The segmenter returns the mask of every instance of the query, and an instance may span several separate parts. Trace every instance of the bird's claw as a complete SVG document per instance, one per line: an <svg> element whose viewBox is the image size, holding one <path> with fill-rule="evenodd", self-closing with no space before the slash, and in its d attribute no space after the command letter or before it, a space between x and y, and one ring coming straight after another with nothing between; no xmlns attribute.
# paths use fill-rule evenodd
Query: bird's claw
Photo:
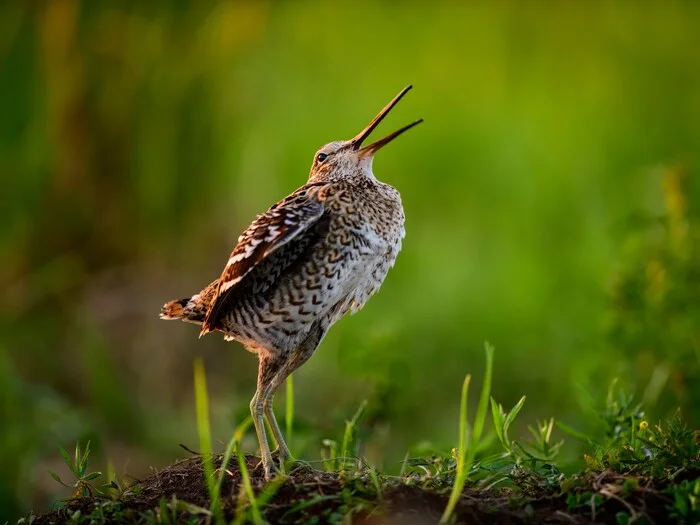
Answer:
<svg viewBox="0 0 700 525"><path fill-rule="evenodd" d="M271 454L268 461L264 459L266 458L261 458L260 462L254 467L256 471L262 467L265 481L271 481L274 477L279 476L287 476L284 468L285 464L283 461L278 468L273 459Z"/></svg>
<svg viewBox="0 0 700 525"><path fill-rule="evenodd" d="M286 476L288 471L292 469L295 464L303 464L309 466L305 462L298 460L291 455L288 449L286 450L277 448L271 452L268 460L263 457L255 466L255 470L262 468L265 480L269 481L276 476Z"/></svg>
<svg viewBox="0 0 700 525"><path fill-rule="evenodd" d="M257 464L253 470L259 470L262 466L264 478L266 481L270 481L273 477L273 473L272 460L266 463L265 459L261 458L261 459Z"/></svg>

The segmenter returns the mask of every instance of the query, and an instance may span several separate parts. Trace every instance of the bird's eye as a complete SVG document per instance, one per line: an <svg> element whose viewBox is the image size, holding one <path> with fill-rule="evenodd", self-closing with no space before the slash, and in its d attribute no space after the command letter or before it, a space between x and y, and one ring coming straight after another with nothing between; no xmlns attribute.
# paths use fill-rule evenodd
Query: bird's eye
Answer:
<svg viewBox="0 0 700 525"><path fill-rule="evenodd" d="M317 161L319 162L323 162L327 159L328 155L324 153L318 153L317 157Z"/></svg>

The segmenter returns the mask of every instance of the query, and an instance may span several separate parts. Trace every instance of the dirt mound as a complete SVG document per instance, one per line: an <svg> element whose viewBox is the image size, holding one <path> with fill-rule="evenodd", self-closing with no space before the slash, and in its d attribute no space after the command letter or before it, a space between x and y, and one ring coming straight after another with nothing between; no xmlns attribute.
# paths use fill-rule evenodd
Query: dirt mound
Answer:
<svg viewBox="0 0 700 525"><path fill-rule="evenodd" d="M348 474L318 471L301 462L280 482L265 483L258 465L259 459L250 455L246 460L252 487L256 494L260 515L267 523L341 523L422 525L437 523L447 504L449 492L408 484L404 478L382 477L382 481L368 474ZM38 517L32 522L36 525L67 523L195 523L216 522L209 512L210 504L201 457L196 457L178 462L133 485L117 498L93 497L70 500L64 507ZM509 488L485 491L465 489L455 511L456 523L482 524L559 523L617 523L616 513L628 510L621 498L607 498L595 516L572 508L565 495L555 492L527 498ZM244 493L242 477L237 461L234 457L225 470L220 495L223 515L228 523L245 511L247 522L255 517ZM659 518L666 524L664 501L654 497L645 504L649 517ZM213 463L220 472L222 457L217 455ZM599 477L594 483L611 481L614 487L614 477L608 480Z"/></svg>

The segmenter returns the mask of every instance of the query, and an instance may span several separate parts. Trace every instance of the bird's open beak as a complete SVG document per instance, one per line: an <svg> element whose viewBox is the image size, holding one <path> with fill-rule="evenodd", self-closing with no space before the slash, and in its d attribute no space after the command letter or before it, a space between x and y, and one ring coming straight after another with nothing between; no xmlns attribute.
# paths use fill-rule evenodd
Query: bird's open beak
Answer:
<svg viewBox="0 0 700 525"><path fill-rule="evenodd" d="M378 150L409 129L422 122L424 119L419 119L380 139L365 147L361 147L362 143L372 132L389 112L412 87L411 84L400 91L360 133L351 140L352 150L359 150L359 155L362 156L374 154Z"/></svg>

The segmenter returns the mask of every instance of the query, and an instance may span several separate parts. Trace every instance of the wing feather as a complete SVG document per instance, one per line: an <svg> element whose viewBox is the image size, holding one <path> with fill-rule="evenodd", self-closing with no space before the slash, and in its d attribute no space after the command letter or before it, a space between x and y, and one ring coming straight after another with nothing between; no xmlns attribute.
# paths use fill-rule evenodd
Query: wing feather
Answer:
<svg viewBox="0 0 700 525"><path fill-rule="evenodd" d="M318 200L317 192L308 192L309 187L304 187L278 203L256 218L253 222L241 235L220 277L216 294L202 326L201 336L214 329L225 311L228 301L235 286L265 258L317 223L325 211L324 205Z"/></svg>

